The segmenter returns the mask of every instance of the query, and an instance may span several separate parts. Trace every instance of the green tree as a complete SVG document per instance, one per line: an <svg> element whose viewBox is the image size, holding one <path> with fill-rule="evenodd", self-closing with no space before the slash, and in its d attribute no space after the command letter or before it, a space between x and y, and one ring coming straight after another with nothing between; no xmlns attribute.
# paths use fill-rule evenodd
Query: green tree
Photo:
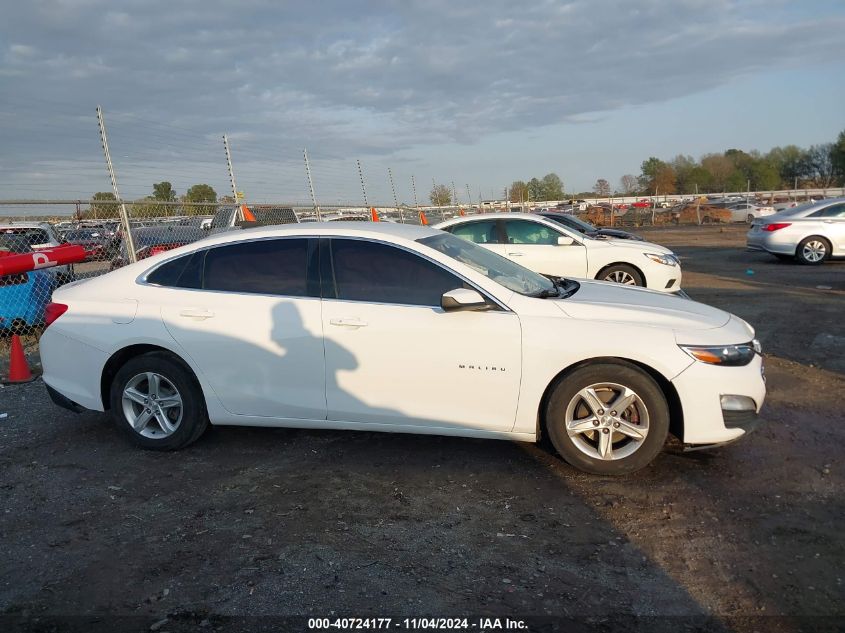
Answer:
<svg viewBox="0 0 845 633"><path fill-rule="evenodd" d="M90 205L90 214L95 218L113 218L118 216L118 206L115 195L111 192L96 192L92 197L92 202Z"/></svg>
<svg viewBox="0 0 845 633"><path fill-rule="evenodd" d="M527 184L528 192L531 200L540 201L543 197L543 186L540 180L534 177Z"/></svg>
<svg viewBox="0 0 845 633"><path fill-rule="evenodd" d="M183 199L186 202L192 203L213 202L217 202L217 195L214 189L208 184L195 184L188 189ZM190 206L186 207L184 212L191 215L207 215L215 212L215 207L210 205L204 206Z"/></svg>
<svg viewBox="0 0 845 633"><path fill-rule="evenodd" d="M563 199L564 195L563 187L563 183L560 177L555 173L549 173L542 178L541 182L542 188L541 195L539 199L544 201L559 200Z"/></svg>
<svg viewBox="0 0 845 633"><path fill-rule="evenodd" d="M153 198L157 200L172 202L177 200L176 192L173 188L171 183L167 181L158 182L153 184Z"/></svg>
<svg viewBox="0 0 845 633"><path fill-rule="evenodd" d="M437 185L434 185L429 195L429 198L433 206L446 206L451 204L452 196L451 191L447 185L441 184Z"/></svg>
<svg viewBox="0 0 845 633"><path fill-rule="evenodd" d="M672 166L665 162L655 157L651 157L642 163L641 168L640 185L645 192L652 195L658 194L669 194L675 192L676 177Z"/></svg>
<svg viewBox="0 0 845 633"><path fill-rule="evenodd" d="M833 156L834 143L826 143L828 144L815 145L811 146L807 152L806 156L808 168L815 185L823 188L831 186L835 180L835 172Z"/></svg>
<svg viewBox="0 0 845 633"><path fill-rule="evenodd" d="M701 165L707 172L709 176L709 191L714 192L719 192L726 191L728 187L728 182L736 168L733 161L722 154L709 154L702 157L701 161Z"/></svg>

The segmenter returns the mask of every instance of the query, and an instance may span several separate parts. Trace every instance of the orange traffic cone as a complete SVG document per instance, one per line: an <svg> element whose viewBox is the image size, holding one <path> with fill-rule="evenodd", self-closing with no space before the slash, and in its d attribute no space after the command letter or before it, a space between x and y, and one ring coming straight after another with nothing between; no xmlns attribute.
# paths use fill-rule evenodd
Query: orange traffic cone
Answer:
<svg viewBox="0 0 845 633"><path fill-rule="evenodd" d="M372 208L371 209L371 220L374 222L378 222L380 221L378 213L374 207Z"/></svg>
<svg viewBox="0 0 845 633"><path fill-rule="evenodd" d="M9 369L8 376L2 381L6 384L24 383L29 382L35 379L29 368L19 335L13 334L11 342Z"/></svg>
<svg viewBox="0 0 845 633"><path fill-rule="evenodd" d="M242 204L241 209L243 216L244 221L249 222L255 222L257 221L253 213L249 209L246 204Z"/></svg>
<svg viewBox="0 0 845 633"><path fill-rule="evenodd" d="M428 225L428 222L424 212L420 210L419 214L420 224L426 226L424 225Z"/></svg>
<svg viewBox="0 0 845 633"><path fill-rule="evenodd" d="M459 208L459 215L462 217L466 216L466 214L462 208Z"/></svg>

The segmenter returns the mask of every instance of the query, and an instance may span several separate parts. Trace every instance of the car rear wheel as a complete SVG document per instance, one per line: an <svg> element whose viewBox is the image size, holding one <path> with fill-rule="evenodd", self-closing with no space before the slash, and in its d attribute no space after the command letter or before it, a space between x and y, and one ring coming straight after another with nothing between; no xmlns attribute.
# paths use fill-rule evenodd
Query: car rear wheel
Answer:
<svg viewBox="0 0 845 633"><path fill-rule="evenodd" d="M750 225L752 224L755 219L754 215L752 214L748 214L746 218L746 223Z"/></svg>
<svg viewBox="0 0 845 633"><path fill-rule="evenodd" d="M545 411L546 430L553 445L562 458L575 467L590 473L604 475L616 475L634 472L646 466L659 454L666 440L669 426L669 414L667 402L660 388L650 376L635 366L621 361L594 364L579 368L559 382L554 388Z"/></svg>
<svg viewBox="0 0 845 633"><path fill-rule="evenodd" d="M150 450L175 450L191 444L199 438L208 426L208 420L202 391L193 373L179 358L163 352L151 352L131 359L116 373L111 386L110 399L112 416L119 427L125 431L136 445Z"/></svg>
<svg viewBox="0 0 845 633"><path fill-rule="evenodd" d="M616 264L603 269L597 278L601 280L619 283L624 285L641 286L645 285L643 277L634 267L624 264Z"/></svg>
<svg viewBox="0 0 845 633"><path fill-rule="evenodd" d="M820 265L828 256L831 249L829 242L824 238L817 236L811 236L801 241L798 246L795 257L801 263L807 265Z"/></svg>

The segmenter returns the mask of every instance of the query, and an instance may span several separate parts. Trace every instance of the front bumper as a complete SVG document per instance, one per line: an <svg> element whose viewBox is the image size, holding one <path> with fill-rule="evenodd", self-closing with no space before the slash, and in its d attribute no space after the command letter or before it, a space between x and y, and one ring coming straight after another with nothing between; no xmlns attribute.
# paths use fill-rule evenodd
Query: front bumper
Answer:
<svg viewBox="0 0 845 633"><path fill-rule="evenodd" d="M735 441L760 425L759 414L765 399L766 389L761 356L756 355L750 364L742 367L721 367L696 361L671 381L677 390L683 413L683 443L689 445L716 445ZM722 395L737 395L752 399L755 410L727 411L722 409L721 399Z"/></svg>

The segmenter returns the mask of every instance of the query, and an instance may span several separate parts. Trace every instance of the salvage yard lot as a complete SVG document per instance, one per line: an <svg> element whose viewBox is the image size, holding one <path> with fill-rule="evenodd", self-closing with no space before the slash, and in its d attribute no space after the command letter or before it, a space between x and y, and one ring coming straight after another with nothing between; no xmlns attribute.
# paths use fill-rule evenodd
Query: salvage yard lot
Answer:
<svg viewBox="0 0 845 633"><path fill-rule="evenodd" d="M692 297L733 312L754 324L764 347L769 390L762 428L742 442L713 451L683 453L674 445L643 472L615 479L580 474L540 446L468 439L325 431L217 428L182 453L158 454L135 450L100 413L75 414L51 406L41 382L0 389L0 480L0 614L28 618L77 614L136 616L139 631L169 616L168 631L231 615L467 615L600 617L635 616L716 616L736 630L774 630L800 624L770 616L801 617L800 626L832 626L845 612L842 562L845 558L843 478L840 458L845 440L842 399L845 388L845 334L841 325L845 297L845 261L806 268L744 250L745 226L649 229L646 238L674 249L683 258L684 286ZM625 618L612 620L622 630L643 625Z"/></svg>

